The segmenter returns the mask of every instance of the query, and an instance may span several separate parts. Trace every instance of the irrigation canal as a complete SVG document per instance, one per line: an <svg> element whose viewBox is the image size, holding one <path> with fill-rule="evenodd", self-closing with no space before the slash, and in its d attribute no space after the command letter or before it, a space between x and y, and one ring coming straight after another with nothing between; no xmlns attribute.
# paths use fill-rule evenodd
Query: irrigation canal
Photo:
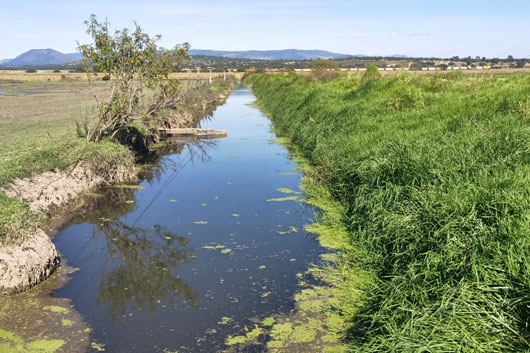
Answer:
<svg viewBox="0 0 530 353"><path fill-rule="evenodd" d="M313 219L312 209L294 200L301 197L298 190L300 175L284 147L274 141L276 137L270 130L270 121L257 109L250 104L256 99L247 88L241 87L234 91L223 106L218 107L211 118L202 121L201 128L228 129L228 137L223 139L190 141L159 147L159 152L144 173L139 188L106 188L93 195L82 213L71 220L53 240L70 267L80 269L70 275L71 280L52 294L57 298L69 298L91 329L90 340L102 345L109 352L211 352L222 349L226 336L243 334L267 316L288 312L293 306L292 296L297 291L300 276L324 250L302 227Z"/></svg>

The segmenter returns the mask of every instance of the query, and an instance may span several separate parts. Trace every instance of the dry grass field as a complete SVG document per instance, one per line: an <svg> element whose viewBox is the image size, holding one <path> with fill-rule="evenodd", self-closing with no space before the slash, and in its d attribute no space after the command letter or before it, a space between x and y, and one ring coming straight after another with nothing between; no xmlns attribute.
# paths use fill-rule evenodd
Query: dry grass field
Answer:
<svg viewBox="0 0 530 353"><path fill-rule="evenodd" d="M0 81L47 81L51 82L60 81L87 81L87 77L86 73L76 73L64 72L56 73L48 70L44 70L33 73L27 73L21 70L6 70L4 71L0 71ZM180 72L171 74L170 78L174 79L191 80L199 79L206 80L210 78L210 72L192 73ZM227 76L231 75L241 79L243 73L227 73ZM211 73L212 78L219 78L223 77L223 73L217 73ZM101 78L105 75L100 74L95 77Z"/></svg>

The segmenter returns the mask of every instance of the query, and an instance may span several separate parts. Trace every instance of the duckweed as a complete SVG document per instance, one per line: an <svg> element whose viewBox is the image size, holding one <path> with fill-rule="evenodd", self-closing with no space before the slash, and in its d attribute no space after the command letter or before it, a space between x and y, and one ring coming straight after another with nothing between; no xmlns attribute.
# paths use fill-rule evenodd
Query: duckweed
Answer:
<svg viewBox="0 0 530 353"><path fill-rule="evenodd" d="M266 327L270 327L274 325L276 322L275 318L273 317L267 317L261 321L261 324Z"/></svg>
<svg viewBox="0 0 530 353"><path fill-rule="evenodd" d="M43 306L43 310L46 310L54 313L58 313L65 314L69 313L69 309L59 306L53 305Z"/></svg>
<svg viewBox="0 0 530 353"><path fill-rule="evenodd" d="M277 202L290 201L294 201L298 200L298 197L296 196L290 196L292 197L276 198L268 199L267 202Z"/></svg>

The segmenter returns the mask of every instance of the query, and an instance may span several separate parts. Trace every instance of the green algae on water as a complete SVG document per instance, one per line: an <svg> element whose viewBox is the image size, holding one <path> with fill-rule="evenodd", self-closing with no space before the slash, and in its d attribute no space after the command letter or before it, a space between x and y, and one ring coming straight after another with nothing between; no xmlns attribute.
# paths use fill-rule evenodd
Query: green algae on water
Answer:
<svg viewBox="0 0 530 353"><path fill-rule="evenodd" d="M272 317L267 317L261 321L261 324L266 327L270 327L273 326L276 322L276 320Z"/></svg>
<svg viewBox="0 0 530 353"><path fill-rule="evenodd" d="M65 314L69 313L69 309L64 308L64 307L53 305L43 306L43 310L46 310L54 313L58 313Z"/></svg>
<svg viewBox="0 0 530 353"><path fill-rule="evenodd" d="M144 186L138 185L115 185L112 187L116 188L129 189L133 189L144 190L145 188Z"/></svg>
<svg viewBox="0 0 530 353"><path fill-rule="evenodd" d="M105 351L105 345L100 343L94 342L91 343L91 348L99 352L101 352Z"/></svg>
<svg viewBox="0 0 530 353"><path fill-rule="evenodd" d="M268 199L267 202L277 202L290 201L294 201L298 200L298 197L296 196L290 196L292 197L276 198Z"/></svg>
<svg viewBox="0 0 530 353"><path fill-rule="evenodd" d="M196 221L193 223L203 225L209 223L206 221Z"/></svg>
<svg viewBox="0 0 530 353"><path fill-rule="evenodd" d="M287 194L300 194L300 193L295 191L288 188L280 188L276 189L276 191Z"/></svg>
<svg viewBox="0 0 530 353"><path fill-rule="evenodd" d="M228 248L221 251L222 254L226 254L232 252L232 249Z"/></svg>
<svg viewBox="0 0 530 353"><path fill-rule="evenodd" d="M203 246L203 249L214 250L220 249L224 249L226 247L222 245L210 246L206 245L208 246Z"/></svg>
<svg viewBox="0 0 530 353"><path fill-rule="evenodd" d="M222 317L220 321L217 323L220 325L226 325L234 321L233 320L233 319L229 317L223 316L225 317Z"/></svg>
<svg viewBox="0 0 530 353"><path fill-rule="evenodd" d="M68 319L62 319L61 322L62 326L67 327L69 327L73 325L73 321Z"/></svg>
<svg viewBox="0 0 530 353"><path fill-rule="evenodd" d="M24 343L24 340L11 332L0 329L0 351L3 353L53 353L60 349L64 345L65 341L63 340L50 340L40 339Z"/></svg>

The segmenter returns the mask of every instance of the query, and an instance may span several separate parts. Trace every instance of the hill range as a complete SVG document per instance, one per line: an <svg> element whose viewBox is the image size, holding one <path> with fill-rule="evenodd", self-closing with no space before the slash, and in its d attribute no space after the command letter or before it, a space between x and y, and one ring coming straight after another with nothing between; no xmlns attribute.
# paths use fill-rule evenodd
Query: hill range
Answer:
<svg viewBox="0 0 530 353"><path fill-rule="evenodd" d="M348 57L362 57L362 55L351 55L335 53L321 50L299 50L295 49L275 50L260 50L238 51L222 51L202 49L191 49L188 53L192 56L204 56L237 59L266 60L312 60L320 58L327 59L338 59ZM33 49L19 55L13 59L0 59L0 66L13 67L23 67L70 64L81 61L81 53L69 53L65 54L53 49Z"/></svg>

